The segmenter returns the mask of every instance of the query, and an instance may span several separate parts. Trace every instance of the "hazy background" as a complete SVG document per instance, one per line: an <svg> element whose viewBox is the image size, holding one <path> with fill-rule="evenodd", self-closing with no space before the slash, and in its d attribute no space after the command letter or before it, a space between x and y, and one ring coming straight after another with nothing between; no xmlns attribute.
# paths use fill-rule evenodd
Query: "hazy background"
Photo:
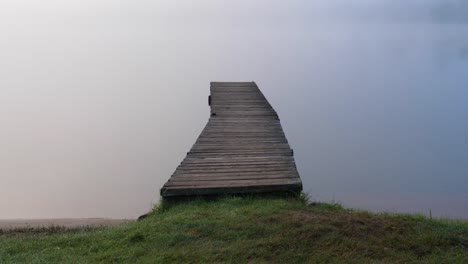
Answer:
<svg viewBox="0 0 468 264"><path fill-rule="evenodd" d="M220 1L72 0L65 1L3 0L0 4L0 218L102 217L133 218L148 211L159 198L159 190L183 158L205 125L209 115L207 100L210 81L256 81L279 114L288 138L295 151L296 161L307 192L316 200L326 201L337 200L346 206L383 211L416 212L451 217L468 218L468 1L431 0L305 1Z"/></svg>

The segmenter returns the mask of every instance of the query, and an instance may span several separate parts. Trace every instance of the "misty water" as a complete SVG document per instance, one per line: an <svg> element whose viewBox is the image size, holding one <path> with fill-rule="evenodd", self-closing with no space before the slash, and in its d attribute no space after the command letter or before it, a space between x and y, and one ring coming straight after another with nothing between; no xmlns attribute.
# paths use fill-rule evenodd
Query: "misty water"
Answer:
<svg viewBox="0 0 468 264"><path fill-rule="evenodd" d="M468 6L459 1L355 1L234 1L230 2L208 1L171 1L154 3L150 1L49 1L1 1L0 11L0 218L72 218L93 217L134 218L150 210L159 200L159 190L185 156L208 120L209 110L207 103L210 81L255 81L277 111L294 153L304 189L314 201L337 201L348 207L391 212L432 213L436 217L468 218L468 22Z"/></svg>

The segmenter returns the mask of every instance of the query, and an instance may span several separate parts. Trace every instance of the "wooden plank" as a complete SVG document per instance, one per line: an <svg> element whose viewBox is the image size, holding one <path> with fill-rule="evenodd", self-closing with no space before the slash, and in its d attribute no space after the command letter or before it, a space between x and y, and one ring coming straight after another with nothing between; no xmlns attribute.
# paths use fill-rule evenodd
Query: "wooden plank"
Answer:
<svg viewBox="0 0 468 264"><path fill-rule="evenodd" d="M213 81L209 83L211 84L209 85L214 86L242 86L242 85L257 86L254 84L256 83L252 81L246 82L219 82Z"/></svg>
<svg viewBox="0 0 468 264"><path fill-rule="evenodd" d="M291 157L287 157L285 158L281 157L281 158L256 159L186 159L180 164L196 164L201 166L204 165L229 164L255 164L276 163L294 163L294 161Z"/></svg>
<svg viewBox="0 0 468 264"><path fill-rule="evenodd" d="M242 172L219 172L210 174L189 172L177 171L171 176L171 180L173 176L174 177L191 177L195 178L202 177L211 177L209 176L218 177L236 177L246 175L255 175L260 177L264 176L281 174L282 175L297 175L299 178L297 170L289 170L287 171L276 171L272 172L270 171L266 171L248 172L250 173Z"/></svg>
<svg viewBox="0 0 468 264"><path fill-rule="evenodd" d="M180 187L184 186L197 187L227 187L234 186L238 187L247 186L257 186L261 185L261 186L269 184L295 184L300 182L300 178L283 178L279 179L262 179L234 180L214 181L216 180L206 181L186 181L182 182L176 181L169 181L164 185L167 187Z"/></svg>
<svg viewBox="0 0 468 264"><path fill-rule="evenodd" d="M263 174L270 173L268 174L279 172L298 172L294 164L283 164L280 166L274 166L272 165L266 166L262 164L258 165L223 165L215 166L208 164L202 165L196 164L192 164L189 166L181 166L177 168L174 174L186 174L190 173L197 174L202 174L206 173L207 175L211 174L222 173L240 173L248 171L255 173L259 173Z"/></svg>
<svg viewBox="0 0 468 264"><path fill-rule="evenodd" d="M262 186L253 186L231 187L227 188L213 187L203 187L199 188L193 187L173 187L163 188L161 191L161 195L166 198L181 196L191 196L214 195L239 194L248 193L280 192L289 191L302 191L302 183L297 184L270 184Z"/></svg>

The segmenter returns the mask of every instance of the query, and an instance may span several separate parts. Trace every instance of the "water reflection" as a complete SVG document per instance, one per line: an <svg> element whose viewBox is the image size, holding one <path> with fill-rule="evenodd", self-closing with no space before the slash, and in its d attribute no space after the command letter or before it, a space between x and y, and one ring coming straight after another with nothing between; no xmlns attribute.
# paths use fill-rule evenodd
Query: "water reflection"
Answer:
<svg viewBox="0 0 468 264"><path fill-rule="evenodd" d="M432 208L433 215L468 218L466 187L468 183L468 112L467 67L468 27L458 18L450 23L443 14L434 20L434 13L443 1L336 1L294 1L287 5L280 1L238 1L225 4L205 0L197 4L186 1L150 2L121 1L117 4L105 1L82 1L67 5L52 0L24 6L14 1L3 1L0 5L0 58L0 123L0 218L95 217L136 217L150 209L152 202L157 202L159 189L180 162L204 126L209 114L206 102L209 80L255 80L278 112L295 154L305 188L314 199L328 201L335 199L348 206L368 209L426 213ZM465 12L457 5L453 12Z"/></svg>
<svg viewBox="0 0 468 264"><path fill-rule="evenodd" d="M432 15L433 13L433 18L440 22L447 23L464 23L468 22L468 2L461 0L453 0L449 1L436 1L433 10Z"/></svg>

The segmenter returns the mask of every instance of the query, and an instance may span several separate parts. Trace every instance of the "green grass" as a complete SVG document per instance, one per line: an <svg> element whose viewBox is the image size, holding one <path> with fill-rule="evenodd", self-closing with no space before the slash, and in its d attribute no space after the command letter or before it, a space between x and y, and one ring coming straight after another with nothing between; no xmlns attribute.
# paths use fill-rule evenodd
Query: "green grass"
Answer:
<svg viewBox="0 0 468 264"><path fill-rule="evenodd" d="M20 230L0 232L0 262L5 263L64 263L117 262L138 263L297 263L468 263L468 223L444 220L432 220L421 216L372 213L345 209L336 204L307 204L302 198L284 197L227 197L214 201L199 200L174 204L163 204L143 220L115 227L95 229L65 230L59 228L36 230Z"/></svg>

